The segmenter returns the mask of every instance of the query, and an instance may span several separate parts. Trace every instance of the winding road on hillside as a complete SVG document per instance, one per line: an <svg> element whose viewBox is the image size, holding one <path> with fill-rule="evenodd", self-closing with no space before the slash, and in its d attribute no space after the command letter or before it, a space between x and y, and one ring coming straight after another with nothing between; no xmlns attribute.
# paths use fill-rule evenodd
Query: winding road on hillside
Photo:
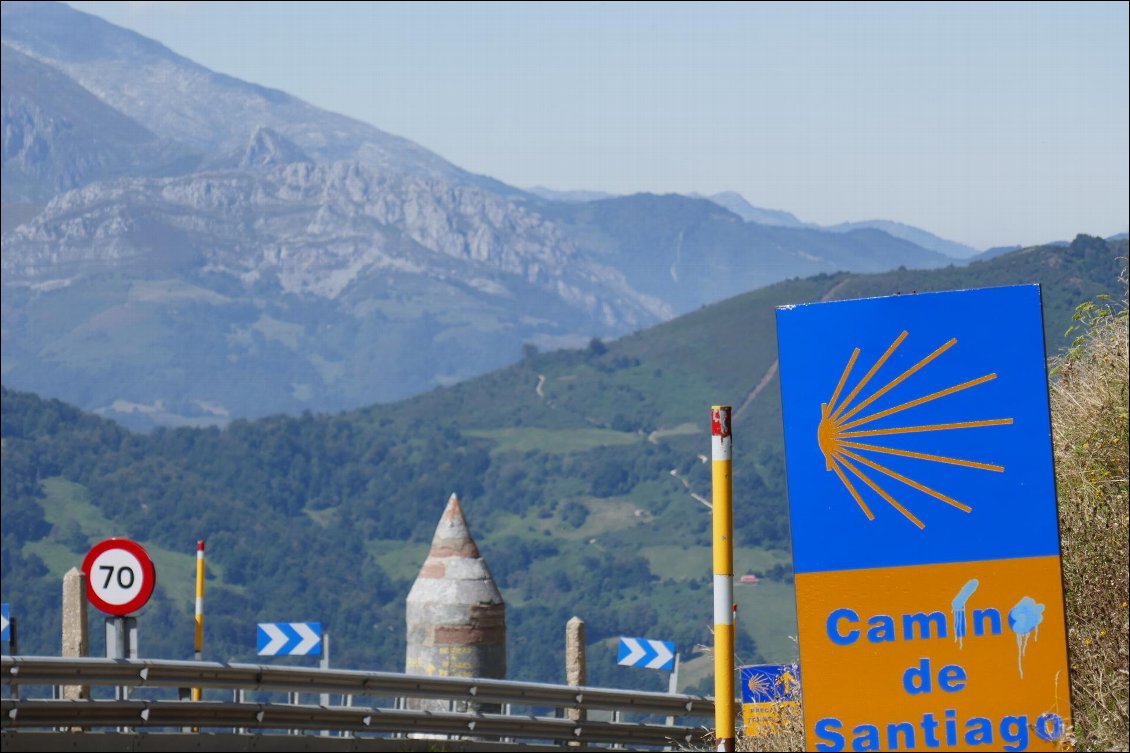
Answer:
<svg viewBox="0 0 1130 753"><path fill-rule="evenodd" d="M734 422L741 417L778 374L779 370L779 360L774 359L755 387L747 394L741 405L733 416ZM671 469L670 474L676 481L680 482L689 495L696 501L709 509L713 509L710 500L693 491L688 480L680 475L677 469ZM820 297L820 302L826 302L832 299L845 285L853 277L847 276L827 291ZM707 461L706 456L699 456L702 463ZM656 435L657 431L649 437L649 442Z"/></svg>
<svg viewBox="0 0 1130 753"><path fill-rule="evenodd" d="M754 401L769 384L779 371L779 362L776 358L754 388L748 394L738 409L734 414L733 418L735 422L745 414ZM830 301L853 277L847 276L827 291L821 297L820 302Z"/></svg>

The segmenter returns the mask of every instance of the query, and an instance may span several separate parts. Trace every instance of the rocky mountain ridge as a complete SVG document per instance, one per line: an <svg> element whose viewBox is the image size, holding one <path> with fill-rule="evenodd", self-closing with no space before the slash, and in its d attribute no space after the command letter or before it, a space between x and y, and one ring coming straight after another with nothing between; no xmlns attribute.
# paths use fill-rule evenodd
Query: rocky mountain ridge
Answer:
<svg viewBox="0 0 1130 753"><path fill-rule="evenodd" d="M506 296L506 281L497 275L510 275L554 295L613 328L637 327L671 317L670 306L634 292L617 270L584 257L557 226L525 208L475 187L453 186L425 176L382 174L358 162L314 163L269 128L256 130L236 169L199 172L172 178L138 178L96 183L55 197L38 217L7 234L5 243L20 252L6 254L1 267L11 282L56 288L77 274L123 268L142 260L166 274L223 273L249 286L271 280L282 292L334 299L360 276L384 269L443 277L456 274L472 287ZM176 239L180 254L168 254L169 245L129 243L143 232Z"/></svg>

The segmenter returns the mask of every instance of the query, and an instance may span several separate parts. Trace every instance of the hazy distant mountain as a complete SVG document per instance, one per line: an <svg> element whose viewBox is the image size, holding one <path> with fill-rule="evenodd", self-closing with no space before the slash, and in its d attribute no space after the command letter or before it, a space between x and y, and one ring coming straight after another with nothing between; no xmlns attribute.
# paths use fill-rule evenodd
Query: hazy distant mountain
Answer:
<svg viewBox="0 0 1130 753"><path fill-rule="evenodd" d="M540 186L536 186L526 189L527 192L544 199L561 202L585 202L613 198L615 194L600 191L578 190L556 190Z"/></svg>
<svg viewBox="0 0 1130 753"><path fill-rule="evenodd" d="M968 246L941 238L919 228L887 220L874 220L845 223L824 227L811 223L802 222L791 213L754 207L742 196L735 192L723 192L707 197L712 201L728 209L747 221L763 225L797 228L816 229L840 233L862 230L879 230L895 238L903 239L923 248L957 259L967 259L979 254L978 250Z"/></svg>
<svg viewBox="0 0 1130 753"><path fill-rule="evenodd" d="M984 261L1019 250L1023 247L1019 245L1013 245L1011 246L1005 246L993 247L982 252L971 259L971 261Z"/></svg>
<svg viewBox="0 0 1130 753"><path fill-rule="evenodd" d="M769 226L776 226L798 228L815 226L799 220L789 212L753 207L741 194L731 191L713 194L708 197L713 202L733 212L746 221Z"/></svg>
<svg viewBox="0 0 1130 753"><path fill-rule="evenodd" d="M862 229L875 229L880 230L892 236L909 241L917 245L957 259L968 259L980 253L977 249L955 242L941 238L921 229L900 223L886 220L871 220L867 221L843 223L824 228L833 232L849 232Z"/></svg>
<svg viewBox="0 0 1130 753"><path fill-rule="evenodd" d="M613 257L633 288L669 303L679 314L696 309L705 302L719 300L790 277L849 270L872 272L900 267L923 268L942 266L954 260L873 229L840 234L805 228L777 227L748 222L710 200L676 195L639 194L595 202L564 204L541 208L544 214L559 223L576 244Z"/></svg>
<svg viewBox="0 0 1130 753"><path fill-rule="evenodd" d="M842 270L865 271L945 265L949 258L874 229L839 234L788 225L787 213L766 213L777 226L747 221L714 202L682 196L586 197L526 192L463 170L412 142L272 90L209 71L151 40L60 4L15 2L2 5L4 46L2 302L3 381L9 387L34 390L143 426L155 423L201 423L284 411L331 410L402 398L513 362L528 343L546 349L634 331L722 298L785 278Z"/></svg>

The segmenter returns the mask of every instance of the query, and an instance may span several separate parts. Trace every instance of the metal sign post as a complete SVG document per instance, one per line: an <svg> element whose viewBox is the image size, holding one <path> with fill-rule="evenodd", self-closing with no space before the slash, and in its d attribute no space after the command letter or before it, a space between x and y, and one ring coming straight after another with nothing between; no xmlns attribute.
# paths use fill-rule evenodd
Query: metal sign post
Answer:
<svg viewBox="0 0 1130 753"><path fill-rule="evenodd" d="M138 659L138 644L137 619L133 617L114 616L105 618L106 657L110 659ZM115 700L121 701L130 699L130 690L129 686L117 686L115 690ZM129 727L120 727L119 731L125 733L131 731Z"/></svg>
<svg viewBox="0 0 1130 753"><path fill-rule="evenodd" d="M735 751L736 742L734 704L735 638L736 605L733 598L733 547L731 406L714 405L711 410L712 482L713 493L712 514L713 551L714 636L715 693L716 703L715 731L718 751Z"/></svg>
<svg viewBox="0 0 1130 753"><path fill-rule="evenodd" d="M105 618L106 657L110 659L137 659L139 655L138 646L138 640L137 617L114 616ZM118 687L116 695L117 700L129 700L129 687Z"/></svg>
<svg viewBox="0 0 1130 753"><path fill-rule="evenodd" d="M674 663L669 680L668 693L674 695L678 693L678 677L680 661L679 653L675 653ZM675 716L668 716L666 722L667 726L674 726L675 720Z"/></svg>

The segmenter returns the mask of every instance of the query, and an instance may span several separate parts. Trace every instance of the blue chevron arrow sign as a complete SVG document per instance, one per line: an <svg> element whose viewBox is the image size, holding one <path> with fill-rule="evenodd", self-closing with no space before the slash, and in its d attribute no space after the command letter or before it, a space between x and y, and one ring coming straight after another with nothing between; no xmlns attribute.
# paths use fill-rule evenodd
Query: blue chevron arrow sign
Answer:
<svg viewBox="0 0 1130 753"><path fill-rule="evenodd" d="M636 638L621 637L620 640L617 664L669 671L674 669L675 654L676 648L673 642Z"/></svg>
<svg viewBox="0 0 1130 753"><path fill-rule="evenodd" d="M257 655L273 656L280 655L322 655L322 630L320 622L305 623L298 622L294 623L258 623L257 628Z"/></svg>

